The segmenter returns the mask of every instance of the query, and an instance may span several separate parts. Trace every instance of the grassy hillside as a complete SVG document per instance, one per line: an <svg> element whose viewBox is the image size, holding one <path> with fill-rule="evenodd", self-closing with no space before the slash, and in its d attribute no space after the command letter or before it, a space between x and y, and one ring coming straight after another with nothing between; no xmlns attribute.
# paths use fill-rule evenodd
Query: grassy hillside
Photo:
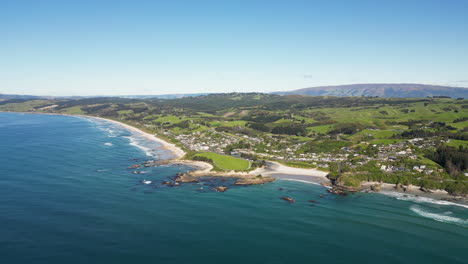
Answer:
<svg viewBox="0 0 468 264"><path fill-rule="evenodd" d="M380 181L392 183L402 182L434 188L448 189L455 193L468 192L468 183L464 175L468 166L468 100L441 98L390 98L310 96L290 95L285 96L255 93L245 94L212 94L204 96L165 100L157 99L91 98L76 100L56 100L0 101L0 111L24 111L83 114L106 117L132 124L170 140L199 157L209 158L219 170L245 170L250 166L260 166L263 160L273 160L304 167L314 167L329 171L332 178L344 177L342 182L355 184L361 181Z"/></svg>

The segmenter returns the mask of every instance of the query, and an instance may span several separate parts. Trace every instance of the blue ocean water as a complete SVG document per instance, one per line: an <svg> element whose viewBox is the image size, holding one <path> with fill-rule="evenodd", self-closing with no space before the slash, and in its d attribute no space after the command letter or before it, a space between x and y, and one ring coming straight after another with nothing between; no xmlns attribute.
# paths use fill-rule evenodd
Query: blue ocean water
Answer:
<svg viewBox="0 0 468 264"><path fill-rule="evenodd" d="M156 143L150 143L113 124L79 117L6 113L0 113L0 263L325 263L370 263L468 263L468 208L450 203L418 197L405 197L395 194L368 194L360 193L343 197L329 195L319 198L326 191L323 187L307 183L281 180L265 185L231 188L225 193L211 192L209 186L196 184L168 187L159 183L189 168L184 166L162 166L138 169L145 174L134 174L126 167L150 159L163 159L171 155ZM282 195L295 198L296 203L289 204L279 199ZM152 184L141 184L140 180L149 180ZM310 203L311 198L319 203Z"/></svg>

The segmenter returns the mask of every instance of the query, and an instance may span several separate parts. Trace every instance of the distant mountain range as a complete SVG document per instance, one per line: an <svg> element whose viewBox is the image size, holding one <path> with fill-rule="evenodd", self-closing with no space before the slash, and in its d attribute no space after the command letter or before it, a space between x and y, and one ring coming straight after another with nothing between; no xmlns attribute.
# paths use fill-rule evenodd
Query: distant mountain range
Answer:
<svg viewBox="0 0 468 264"><path fill-rule="evenodd" d="M323 86L299 89L297 90L281 92L276 92L273 94L288 95L299 95L322 96L368 96L391 97L417 97L448 96L454 98L468 98L468 88L433 85L417 84L409 84L405 83L399 84L389 84L375 83L373 84L356 84L332 86Z"/></svg>
<svg viewBox="0 0 468 264"><path fill-rule="evenodd" d="M134 99L148 99L152 98L165 99L175 99L187 97L193 97L205 95L209 93L194 93L192 94L174 94L152 95L122 95L114 96L110 95L98 96L56 96L58 97L50 96L37 96L29 95L7 94L0 94L0 100L29 100L50 99L78 99L91 98L110 97L114 97Z"/></svg>
<svg viewBox="0 0 468 264"><path fill-rule="evenodd" d="M119 97L135 99L147 99L151 98L166 99L175 99L187 97L194 97L199 96L208 95L208 93L192 93L188 94L173 94L153 95L133 95L119 96Z"/></svg>
<svg viewBox="0 0 468 264"><path fill-rule="evenodd" d="M40 99L44 99L47 97L40 96L26 95L8 94L0 94L0 100L10 100L14 99L19 100L31 100Z"/></svg>
<svg viewBox="0 0 468 264"><path fill-rule="evenodd" d="M468 98L468 88L419 84L410 84L406 83L398 84L392 84L374 83L372 84L357 84L330 86L322 86L300 89L291 91L275 92L270 94L285 95L298 95L321 96L337 96L341 97L350 96L368 96L410 98L421 98L437 96L446 96L454 98ZM174 94L152 95L137 95L115 96L62 96L58 97L48 96L17 95L13 94L0 94L0 101L5 100L10 100L14 99L19 100L50 99L77 99L86 98L109 97L115 97L137 99L147 99L151 98L166 99L172 99L210 95L207 93L193 93L189 94Z"/></svg>

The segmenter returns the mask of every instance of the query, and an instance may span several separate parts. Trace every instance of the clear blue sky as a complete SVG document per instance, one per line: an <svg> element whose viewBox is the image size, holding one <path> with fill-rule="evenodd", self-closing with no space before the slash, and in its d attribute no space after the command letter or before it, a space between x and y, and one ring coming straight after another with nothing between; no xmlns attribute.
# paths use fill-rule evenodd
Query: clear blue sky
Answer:
<svg viewBox="0 0 468 264"><path fill-rule="evenodd" d="M297 89L311 86L379 82L406 82L468 86L468 0L383 0L301 1L297 0L269 1L249 0L188 1L172 0L163 1L39 0L0 0L0 93L51 95L107 95L250 91L265 92Z"/></svg>

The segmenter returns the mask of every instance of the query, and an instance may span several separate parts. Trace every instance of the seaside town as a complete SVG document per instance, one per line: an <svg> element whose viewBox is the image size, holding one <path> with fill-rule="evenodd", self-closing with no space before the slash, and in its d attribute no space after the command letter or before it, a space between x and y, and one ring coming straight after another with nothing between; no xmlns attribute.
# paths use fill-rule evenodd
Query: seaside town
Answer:
<svg viewBox="0 0 468 264"><path fill-rule="evenodd" d="M372 161L381 171L389 173L396 172L408 172L430 174L439 174L445 171L442 169L436 169L432 166L417 163L418 157L416 153L420 150L435 146L441 140L435 137L429 139L417 138L386 145L379 145L366 142L360 142L360 146L367 146L365 150L361 148L345 147L333 153L298 153L301 148L305 143L298 143L290 145L286 148L275 148L271 146L283 146L280 144L288 144L287 138L279 136L251 137L241 134L228 135L222 132L217 132L214 128L203 132L198 131L190 134L184 134L174 135L168 131L163 132L164 136L173 137L180 142L185 149L195 152L212 152L220 154L226 154L238 157L248 157L257 156L264 159L286 162L290 161L295 162L306 162L318 168L326 170L333 163L339 163L350 168L355 168L367 164ZM417 164L409 167L401 162L408 159L414 161L410 163ZM239 145L240 141L243 148L227 148L233 145ZM257 152L259 144L264 145L263 152Z"/></svg>
<svg viewBox="0 0 468 264"><path fill-rule="evenodd" d="M110 119L140 128L177 146L186 152L182 159L208 162L213 167L212 173L223 174L234 171L240 174L250 173L272 161L291 168L309 169L310 174L324 172L333 184L348 190L358 190L365 182L372 182L419 186L423 190L444 190L455 195L464 195L467 191L466 177L467 133L468 121L466 117L467 107L466 100L441 97L414 99L398 99L358 97L325 98L304 96L294 97L252 93L244 94L233 93L201 96L196 98L188 97L171 100L148 100L120 99L120 104L109 103L108 99L95 98L73 101L62 100L48 101L37 101L36 105L27 104L27 111L72 114L83 114Z"/></svg>

